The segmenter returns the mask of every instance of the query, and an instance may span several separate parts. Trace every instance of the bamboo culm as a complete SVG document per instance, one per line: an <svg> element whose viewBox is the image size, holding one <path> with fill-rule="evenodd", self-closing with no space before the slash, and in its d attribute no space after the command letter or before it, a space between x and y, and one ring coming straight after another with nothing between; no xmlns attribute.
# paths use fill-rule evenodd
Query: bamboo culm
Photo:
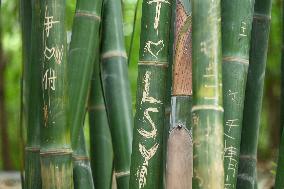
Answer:
<svg viewBox="0 0 284 189"><path fill-rule="evenodd" d="M161 0L163 1L154 2L143 1L142 10L141 32L140 41L140 49L138 67L138 71L136 108L136 112L134 126L134 135L132 147L130 182L130 186L134 189L138 188L151 189L161 188L162 186L163 146L163 137L165 122L165 106L166 86L167 70L169 58L168 51L169 53L169 36L171 17L171 11L172 1Z"/></svg>
<svg viewBox="0 0 284 189"><path fill-rule="evenodd" d="M101 62L100 67L101 73L101 77L103 88L110 130L112 138L114 153L114 165L117 187L119 189L129 188L129 179L131 155L131 147L133 135L132 133L133 129L132 103L131 99L130 86L128 75L127 55L125 49L124 43L122 15L121 1L113 0L105 0L104 2L102 32L102 39Z"/></svg>
<svg viewBox="0 0 284 189"><path fill-rule="evenodd" d="M42 39L42 35L39 31L41 27L40 24L40 0L24 1L23 3L24 19L32 19L30 20L25 20L23 27L23 32L28 32L24 34L24 48L26 52L24 52L26 57L24 60L24 91L25 97L24 101L25 106L24 108L27 112L26 118L27 136L27 142L25 148L25 188L28 189L37 188L41 188L40 149L40 126L42 123L42 118L40 114L41 110L42 99L41 92L41 71L42 57L41 59L42 47L43 45L38 42ZM29 32L27 27L31 27L31 34ZM28 12L30 9L30 13Z"/></svg>
<svg viewBox="0 0 284 189"><path fill-rule="evenodd" d="M245 94L247 73L248 73L249 60L250 40L253 14L254 0L242 0L238 1L222 0L222 39L223 61L223 82L224 124L224 160L225 182L225 188L230 189L235 189L237 180L240 145L241 141L242 123Z"/></svg>
<svg viewBox="0 0 284 189"><path fill-rule="evenodd" d="M224 188L223 150L223 117L222 94L222 60L221 37L221 7L220 0L192 0L192 65L193 102L192 107L193 146L193 182L192 187L195 189L217 189Z"/></svg>
<svg viewBox="0 0 284 189"><path fill-rule="evenodd" d="M112 140L109 127L108 122L105 104L103 94L102 83L100 77L100 73L98 59L96 59L94 66L94 70L91 82L91 88L90 92L88 108L89 114L90 136L90 142L91 164L92 169L94 184L96 189L110 189L112 185L113 161L113 153Z"/></svg>
<svg viewBox="0 0 284 189"><path fill-rule="evenodd" d="M267 59L268 43L269 39L271 7L271 0L255 0L253 23L252 27L251 38L250 63L248 72L245 96L243 116L243 123L241 140L240 155L239 169L238 171L237 188L242 189L257 189L257 153L258 139L260 123L264 84L266 63Z"/></svg>
<svg viewBox="0 0 284 189"><path fill-rule="evenodd" d="M68 87L69 101L68 110L69 108L68 117L68 122L71 127L72 141L72 147L76 148L80 130L83 125L85 116L85 107L87 103L88 90L90 85L95 59L99 59L99 54L94 53L99 49L100 39L99 33L100 28L101 16L102 0L91 1L77 0L76 11L73 23L72 34L69 52L68 57ZM82 35L82 33L86 33L86 35Z"/></svg>
<svg viewBox="0 0 284 189"><path fill-rule="evenodd" d="M73 177L72 156L70 130L67 123L67 105L68 99L66 85L67 87L67 75L66 50L67 46L66 41L65 18L65 8L66 4L65 0L40 0L41 25L40 30L42 34L42 40L37 41L42 44L41 55L42 58L41 73L43 104L41 110L43 120L40 128L41 130L41 147L40 151L42 187L44 189L54 189L58 188L63 189L73 189Z"/></svg>
<svg viewBox="0 0 284 189"><path fill-rule="evenodd" d="M171 100L171 122L168 142L167 161L167 183L166 185L168 189L188 188L188 189L192 188L193 155L192 157L193 150L192 145L191 117L192 95L192 81L191 40L191 33L192 29L191 24L191 6L189 1L176 0L175 13L175 36L173 72L173 90Z"/></svg>

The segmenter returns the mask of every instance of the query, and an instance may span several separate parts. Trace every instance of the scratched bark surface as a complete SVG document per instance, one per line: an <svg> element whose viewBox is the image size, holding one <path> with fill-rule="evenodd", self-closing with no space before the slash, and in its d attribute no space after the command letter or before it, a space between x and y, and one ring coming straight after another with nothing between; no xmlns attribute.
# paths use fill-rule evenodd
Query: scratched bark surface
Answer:
<svg viewBox="0 0 284 189"><path fill-rule="evenodd" d="M113 0L105 0L104 4L103 17L102 32L101 69L101 76L107 112L110 129L113 143L114 155L114 165L117 187L119 189L129 188L130 167L133 132L133 125L132 104L130 86L128 75L128 67L124 41L123 28L122 14L121 1Z"/></svg>
<svg viewBox="0 0 284 189"><path fill-rule="evenodd" d="M243 116L243 126L242 130L239 167L237 184L237 188L242 189L256 189L257 181L257 156L258 136L260 124L262 102L265 73L268 45L270 26L271 4L271 0L256 0L255 4L253 22L251 35L250 65L249 66L245 96ZM283 188L284 186L283 177L278 177L277 173L276 180L276 188ZM283 164L279 164L277 172L283 172ZM282 151L283 141L280 146L280 158L283 153Z"/></svg>
<svg viewBox="0 0 284 189"><path fill-rule="evenodd" d="M193 89L192 121L193 133L193 189L217 189L224 188L223 150L223 124L222 89L222 74L221 70L222 66L222 61L221 57L222 53L221 48L221 7L220 0L192 0L192 47Z"/></svg>
<svg viewBox="0 0 284 189"><path fill-rule="evenodd" d="M174 17L175 23L175 28L174 37L175 45L173 65L173 93L171 99L171 118L167 154L166 184L166 188L173 189L192 188L193 156L192 139L190 119L191 119L192 91L192 69L191 48L192 50L191 33L192 29L191 24L191 10L190 1L184 1L176 0L175 13Z"/></svg>
<svg viewBox="0 0 284 189"><path fill-rule="evenodd" d="M245 96L246 80L248 71L249 61L250 40L251 32L254 0L242 0L238 1L224 0L222 2L222 39L223 61L223 80L224 114L224 160L225 182L225 188L230 189L235 189L237 180L239 156L241 137L243 112L244 100Z"/></svg>
<svg viewBox="0 0 284 189"><path fill-rule="evenodd" d="M73 183L72 154L70 136L70 129L67 124L67 98L66 91L67 82L66 45L65 14L65 0L40 0L41 23L41 27L43 35L42 43L43 47L41 54L43 60L42 64L41 77L43 97L43 104L41 111L43 118L41 126L41 147L40 152L41 162L42 188L46 188L53 189L58 188L62 189L73 188Z"/></svg>
<svg viewBox="0 0 284 189"><path fill-rule="evenodd" d="M88 105L89 116L90 134L90 144L91 162L93 177L95 188L100 189L110 189L112 184L113 162L113 155L112 140L108 123L106 110L103 95L102 86L100 78L100 72L98 60L97 59L94 65L92 80L91 82L90 95Z"/></svg>
<svg viewBox="0 0 284 189"><path fill-rule="evenodd" d="M101 17L102 0L91 1L77 0L76 11L74 18L72 31L72 35L68 57L68 92L69 96L68 113L68 122L71 127L72 135L72 147L76 147L79 135L80 129L83 125L84 120L85 116L85 108L87 101L88 90L90 85L95 58L99 59L99 54L95 53L98 48L100 43L99 32L100 27Z"/></svg>
<svg viewBox="0 0 284 189"><path fill-rule="evenodd" d="M142 13L140 44L140 48L138 68L138 80L136 106L136 113L134 125L134 135L132 149L130 183L131 188L136 189L158 189L162 187L162 178L163 174L161 170L163 161L162 162L163 150L163 135L165 122L165 105L167 69L169 54L168 56L169 49L168 45L171 16L171 9L172 1L168 0L161 0L157 1L147 0L143 0Z"/></svg>
<svg viewBox="0 0 284 189"><path fill-rule="evenodd" d="M41 57L42 49L42 45L40 42L42 36L40 32L38 32L40 29L40 13L39 0L35 0L31 1L21 1L22 10L23 18L22 23L24 40L23 43L24 47L23 56L25 57L24 64L24 75L23 73L24 87L25 98L24 101L24 112L28 112L24 115L25 124L27 128L27 142L25 148L25 188L29 189L36 188L41 188L40 165L40 125L42 124L41 115L40 117L42 98L41 93L41 67L42 61Z"/></svg>

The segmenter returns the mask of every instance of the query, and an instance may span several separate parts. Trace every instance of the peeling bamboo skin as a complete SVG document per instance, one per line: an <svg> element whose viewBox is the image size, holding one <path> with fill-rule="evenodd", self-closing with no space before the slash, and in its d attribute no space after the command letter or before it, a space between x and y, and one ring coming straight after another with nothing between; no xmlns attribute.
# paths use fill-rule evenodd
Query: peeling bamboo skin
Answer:
<svg viewBox="0 0 284 189"><path fill-rule="evenodd" d="M83 124L85 116L85 108L87 101L87 97L92 75L95 58L99 59L98 54L93 53L99 48L100 41L99 32L100 28L101 16L102 0L89 1L81 0L77 0L76 11L74 18L72 31L72 35L68 57L68 77L69 103L68 122L71 127L72 139L72 146L76 148L78 138L80 130ZM77 90L71 90L75 88Z"/></svg>
<svg viewBox="0 0 284 189"><path fill-rule="evenodd" d="M41 126L41 148L40 152L41 162L42 184L42 188L55 189L68 189L73 188L73 181L72 154L70 136L70 129L67 124L67 101L68 101L66 93L67 79L66 66L66 45L65 16L65 0L41 0L41 30L43 34L43 42L42 40L43 49L41 55L43 59L41 76L43 96L42 116L43 120Z"/></svg>
<svg viewBox="0 0 284 189"><path fill-rule="evenodd" d="M95 62L94 66L94 70L91 83L91 88L90 92L88 109L89 111L90 138L90 142L91 164L94 184L96 189L110 189L112 185L113 161L113 153L112 140L108 123L107 115L103 95L102 86L100 76L99 64Z"/></svg>
<svg viewBox="0 0 284 189"><path fill-rule="evenodd" d="M25 89L28 95L26 103L27 113L26 121L27 131L27 142L25 148L25 189L41 188L40 165L40 126L42 123L41 114L40 116L42 102L41 89L41 69L42 59L41 55L42 49L42 45L39 41L43 38L39 31L41 27L40 24L40 0L33 0L31 1L26 1L25 4L30 3L31 7L31 34L30 41L26 41L25 43L30 43L30 53L26 59L25 72L24 76L26 81Z"/></svg>
<svg viewBox="0 0 284 189"><path fill-rule="evenodd" d="M90 163L86 147L85 141L84 132L83 128L81 128L80 133L78 140L78 144L73 153L73 171L74 185L74 189L94 189L94 185L92 176L92 172Z"/></svg>
<svg viewBox="0 0 284 189"><path fill-rule="evenodd" d="M117 187L119 189L129 188L129 180L131 156L131 148L133 136L133 125L132 104L128 72L127 55L125 49L123 30L122 12L121 1L113 0L104 0L104 11L102 29L101 76L108 118L113 143L114 155L114 165Z"/></svg>
<svg viewBox="0 0 284 189"><path fill-rule="evenodd" d="M142 30L140 38L140 51L139 55L137 87L136 112L134 124L132 151L131 161L130 184L131 188L136 189L158 189L163 187L162 177L163 178L162 168L163 166L163 137L165 122L165 105L167 69L169 58L168 51L169 53L169 35L171 16L171 9L172 1L163 0L158 2L144 0L142 6L142 15L141 28Z"/></svg>
<svg viewBox="0 0 284 189"><path fill-rule="evenodd" d="M193 153L191 123L191 114L192 98L189 96L177 96L172 98L172 104L171 123L171 127L169 133L168 143L167 158L167 168L166 173L167 177L166 182L167 180L166 189L188 189L192 188L193 162Z"/></svg>
<svg viewBox="0 0 284 189"><path fill-rule="evenodd" d="M254 4L254 0L244 0L238 1L222 0L222 39L223 61L223 80L224 124L224 160L225 182L225 188L230 189L235 189L237 180L241 137L242 127L243 109L244 105L246 82L249 63L249 59L250 41L252 22Z"/></svg>
<svg viewBox="0 0 284 189"><path fill-rule="evenodd" d="M192 123L193 129L193 189L217 189L224 188L223 148L223 118L222 95L222 68L221 33L221 24L220 20L221 8L220 0L205 0L201 1L197 0L192 0L192 42L193 50L192 48L193 90Z"/></svg>
<svg viewBox="0 0 284 189"><path fill-rule="evenodd" d="M250 64L249 66L245 96L243 118L243 126L242 130L240 154L240 160L239 167L237 184L237 188L242 189L257 189L257 152L258 138L260 122L263 93L264 80L268 46L270 26L271 0L256 0L255 4L253 22L251 36ZM277 175L276 178L276 189L277 188Z"/></svg>

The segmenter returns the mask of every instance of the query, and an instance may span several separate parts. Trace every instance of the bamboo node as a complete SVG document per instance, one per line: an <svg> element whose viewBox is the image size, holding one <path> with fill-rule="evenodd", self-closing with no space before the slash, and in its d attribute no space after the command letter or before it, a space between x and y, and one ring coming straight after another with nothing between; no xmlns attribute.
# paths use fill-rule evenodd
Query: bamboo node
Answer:
<svg viewBox="0 0 284 189"><path fill-rule="evenodd" d="M118 178L130 175L130 171L124 171L120 172L115 172L115 177Z"/></svg>
<svg viewBox="0 0 284 189"><path fill-rule="evenodd" d="M227 62L225 61L231 62L235 62L245 64L249 65L247 64L249 64L249 60L247 59L245 59L237 57L231 56L226 56L228 57L223 57L223 62Z"/></svg>
<svg viewBox="0 0 284 189"><path fill-rule="evenodd" d="M128 58L126 52L124 51L108 51L110 52L103 53L102 56L102 60L103 60L115 57L122 57L127 59Z"/></svg>
<svg viewBox="0 0 284 189"><path fill-rule="evenodd" d="M25 151L38 152L40 151L40 148L38 147L25 147Z"/></svg>
<svg viewBox="0 0 284 189"><path fill-rule="evenodd" d="M143 65L152 66L158 66L167 68L168 66L168 62L166 61L140 61L139 60L138 65L142 65L143 67Z"/></svg>
<svg viewBox="0 0 284 189"><path fill-rule="evenodd" d="M271 20L271 16L269 15L270 16L266 15L257 13L255 13L253 17L254 19L259 20L267 20L267 21Z"/></svg>
<svg viewBox="0 0 284 189"><path fill-rule="evenodd" d="M60 155L66 155L71 154L74 152L70 149L53 149L55 150L51 150L41 151L40 154L41 156Z"/></svg>
<svg viewBox="0 0 284 189"><path fill-rule="evenodd" d="M197 111L200 110L214 110L224 112L224 110L222 106L212 105L195 105L197 106L193 106L191 112Z"/></svg>
<svg viewBox="0 0 284 189"><path fill-rule="evenodd" d="M77 10L75 16L78 17L87 17L91 18L100 22L101 21L101 17L95 13L93 12L85 11L81 10Z"/></svg>
<svg viewBox="0 0 284 189"><path fill-rule="evenodd" d="M74 161L84 161L84 160L88 161L89 159L89 157L88 156L84 156L74 155L73 156Z"/></svg>

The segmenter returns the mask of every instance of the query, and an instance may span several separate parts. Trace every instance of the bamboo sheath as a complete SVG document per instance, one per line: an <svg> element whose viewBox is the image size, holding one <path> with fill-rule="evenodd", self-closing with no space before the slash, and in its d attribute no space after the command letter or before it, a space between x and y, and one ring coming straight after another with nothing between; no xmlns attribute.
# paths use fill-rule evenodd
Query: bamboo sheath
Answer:
<svg viewBox="0 0 284 189"><path fill-rule="evenodd" d="M112 138L114 154L114 165L117 187L119 189L129 188L129 180L130 168L132 136L133 125L132 106L129 78L128 77L128 72L127 55L125 50L123 30L122 14L121 1L113 0L106 0L104 2L102 32L102 34L101 65L100 63L101 76L105 102L110 130Z"/></svg>
<svg viewBox="0 0 284 189"><path fill-rule="evenodd" d="M223 61L223 83L224 123L224 160L225 182L225 188L230 189L235 189L237 180L238 171L239 155L241 138L242 126L243 111L247 76L249 64L249 60L250 40L253 14L254 0L242 0L238 1L222 0L222 39Z"/></svg>
<svg viewBox="0 0 284 189"><path fill-rule="evenodd" d="M42 64L41 77L43 97L43 105L41 111L43 119L41 126L41 147L40 151L42 187L44 189L73 189L73 181L72 154L70 136L70 129L67 124L67 104L68 100L66 92L67 81L66 46L65 15L65 8L66 4L65 0L40 0L41 26L42 40L39 40L43 47L40 54L42 58Z"/></svg>
<svg viewBox="0 0 284 189"><path fill-rule="evenodd" d="M270 26L271 4L271 0L256 0L255 3L252 29L251 36L250 63L248 71L247 82L246 86L244 106L243 117L243 124L241 140L240 157L239 169L238 173L237 188L244 189L257 189L257 155L258 137L260 124L261 112L265 74L269 36Z"/></svg>
<svg viewBox="0 0 284 189"><path fill-rule="evenodd" d="M131 167L130 178L130 186L134 189L138 188L151 189L162 188L162 179L163 173L161 172L163 164L162 158L163 154L163 137L165 121L165 111L166 81L167 69L169 57L168 53L169 47L168 48L171 10L172 1L168 0L156 1L149 1L143 0L142 13L140 44L140 48L138 68L138 80L136 106L136 113L134 125L134 135L132 147Z"/></svg>
<svg viewBox="0 0 284 189"><path fill-rule="evenodd" d="M102 86L100 78L100 73L98 61L96 58L93 71L94 70L91 82L91 87L89 99L89 105L88 109L89 113L90 137L90 142L91 164L92 169L94 184L96 189L110 189L112 185L113 160L113 153L112 142L109 125L108 124L107 116L103 94Z"/></svg>
<svg viewBox="0 0 284 189"><path fill-rule="evenodd" d="M193 101L192 110L193 144L193 183L192 187L195 189L217 189L224 188L223 150L223 124L222 89L222 74L221 70L222 66L221 35L221 7L220 0L192 0L192 64Z"/></svg>
<svg viewBox="0 0 284 189"><path fill-rule="evenodd" d="M38 42L41 38L41 33L37 32L40 28L40 5L38 0L31 1L21 1L22 26L23 42L23 55L24 61L23 82L23 93L25 94L24 101L24 109L25 125L27 129L27 142L25 148L25 183L24 187L27 189L37 188L41 188L40 165L40 126L42 122L40 114L39 114L41 106L42 98L40 93L41 89L40 75L41 65L41 53L42 45Z"/></svg>
<svg viewBox="0 0 284 189"><path fill-rule="evenodd" d="M167 162L167 180L166 188L171 189L175 189L192 188L193 152L192 144L191 119L192 91L192 82L191 41L191 6L189 1L185 0L176 0L175 11L175 30L174 34L175 38L173 72L173 92L171 100L171 121L168 141Z"/></svg>

